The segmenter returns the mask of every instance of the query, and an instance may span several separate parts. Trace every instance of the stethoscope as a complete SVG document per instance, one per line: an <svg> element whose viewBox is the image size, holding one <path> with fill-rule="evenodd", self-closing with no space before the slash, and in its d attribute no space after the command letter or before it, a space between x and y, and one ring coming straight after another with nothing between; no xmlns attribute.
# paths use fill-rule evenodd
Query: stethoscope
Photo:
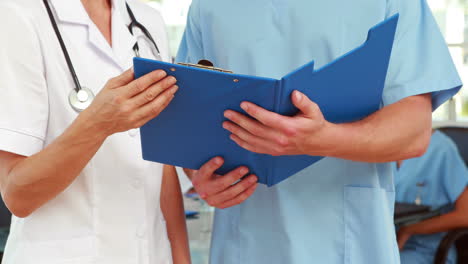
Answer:
<svg viewBox="0 0 468 264"><path fill-rule="evenodd" d="M58 26L48 2L48 0L43 0L45 6L48 14L64 55L65 59L74 83L75 87L69 94L69 104L75 111L80 112L86 109L92 102L95 97L94 93L88 88L82 87L78 78L76 72L61 34L58 28ZM126 5L127 11L132 22L127 26L131 34L134 35L134 28L141 30L143 34L147 37L154 47L156 51L159 58L161 58L160 51L155 41L152 37L148 30L140 23L136 19L127 2ZM133 48L134 53L138 57L140 56L140 52L138 43L137 41Z"/></svg>

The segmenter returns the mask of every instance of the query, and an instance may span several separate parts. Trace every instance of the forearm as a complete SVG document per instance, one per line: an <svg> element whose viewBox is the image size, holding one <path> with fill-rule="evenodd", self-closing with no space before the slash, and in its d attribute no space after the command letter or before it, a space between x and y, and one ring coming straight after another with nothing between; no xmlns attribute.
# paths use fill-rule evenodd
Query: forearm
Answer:
<svg viewBox="0 0 468 264"><path fill-rule="evenodd" d="M443 215L426 220L416 224L405 227L411 234L416 235L425 235L438 233L445 232L456 229L460 228L464 228L468 227L467 217L462 214L464 213L454 211Z"/></svg>
<svg viewBox="0 0 468 264"><path fill-rule="evenodd" d="M468 217L467 213L468 207L468 188L463 191L463 192L458 198L455 204L455 209L449 213L433 218L427 220L416 224L405 227L411 234L430 234L442 232L446 232L454 229L463 228L468 228Z"/></svg>
<svg viewBox="0 0 468 264"><path fill-rule="evenodd" d="M14 214L21 217L25 217L41 206L55 197L68 187L80 173L102 144L106 137L94 127L85 115L80 115L64 133L48 146L38 153L29 157L20 159L2 179L1 190L5 203Z"/></svg>
<svg viewBox="0 0 468 264"><path fill-rule="evenodd" d="M388 106L382 109L370 116L360 121L344 124L332 124L328 138L330 153L321 153L334 157L364 162L386 162L406 159L422 155L425 151L429 143L431 134L431 116L432 108L430 95L419 95L410 97Z"/></svg>
<svg viewBox="0 0 468 264"><path fill-rule="evenodd" d="M186 264L191 263L187 231L183 201L178 177L175 168L172 166L164 165L163 178L161 197L161 208L166 220L168 234L171 245L174 264Z"/></svg>

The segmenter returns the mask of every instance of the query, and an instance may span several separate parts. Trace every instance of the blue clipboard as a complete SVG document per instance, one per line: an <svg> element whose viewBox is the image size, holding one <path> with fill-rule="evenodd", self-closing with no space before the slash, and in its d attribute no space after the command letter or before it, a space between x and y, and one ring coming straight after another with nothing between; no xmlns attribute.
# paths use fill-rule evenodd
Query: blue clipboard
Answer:
<svg viewBox="0 0 468 264"><path fill-rule="evenodd" d="M268 78L235 74L215 71L139 58L134 58L134 69L136 78L161 68L178 79L179 90L171 104L156 118L149 122L141 128L143 159L198 170L202 165L215 156L220 156L225 159L225 163L218 173L223 174L243 164L259 177L259 182L271 186L275 185L323 158L303 155L277 157L249 152L236 145L229 137L230 133L222 128L224 110L230 109L245 113L240 107L241 101L250 101L271 111L290 116L298 112L289 98L294 89L301 91L318 104L327 120L336 123L350 122L362 119L375 112L381 107L383 90L398 21L398 14L370 29L367 40L364 44L318 70L314 70L314 62L307 64L279 80Z"/></svg>

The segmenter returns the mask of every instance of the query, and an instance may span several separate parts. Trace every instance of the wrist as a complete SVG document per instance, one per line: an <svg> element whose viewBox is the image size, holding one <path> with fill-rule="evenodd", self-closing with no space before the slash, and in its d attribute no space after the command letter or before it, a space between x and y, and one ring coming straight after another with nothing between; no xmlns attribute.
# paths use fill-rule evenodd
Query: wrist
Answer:
<svg viewBox="0 0 468 264"><path fill-rule="evenodd" d="M80 134L85 134L93 138L98 141L103 141L112 134L109 129L105 128L102 124L98 123L94 117L94 114L90 111L86 110L81 112L75 120L72 125L72 126L76 128Z"/></svg>
<svg viewBox="0 0 468 264"><path fill-rule="evenodd" d="M343 141L342 137L345 136L344 128L340 124L336 124L326 121L319 133L315 133L311 135L311 142L317 142L319 143L307 144L308 148L306 152L307 154L312 156L316 156L337 157L340 150L343 146Z"/></svg>

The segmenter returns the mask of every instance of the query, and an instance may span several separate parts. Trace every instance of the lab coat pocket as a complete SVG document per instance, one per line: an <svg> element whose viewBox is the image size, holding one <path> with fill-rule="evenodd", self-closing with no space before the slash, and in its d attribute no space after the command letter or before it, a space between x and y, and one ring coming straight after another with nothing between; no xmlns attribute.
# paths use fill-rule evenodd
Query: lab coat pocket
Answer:
<svg viewBox="0 0 468 264"><path fill-rule="evenodd" d="M345 207L345 264L373 264L377 263L382 264L395 264L399 263L399 259L393 222L393 212L394 192L389 192L384 189L376 187L364 187L346 186L344 191Z"/></svg>
<svg viewBox="0 0 468 264"><path fill-rule="evenodd" d="M19 250L15 254L8 263L35 264L94 264L96 253L95 255L96 247L96 239L93 235L88 237L74 238L64 240L42 241L24 241L20 242Z"/></svg>

